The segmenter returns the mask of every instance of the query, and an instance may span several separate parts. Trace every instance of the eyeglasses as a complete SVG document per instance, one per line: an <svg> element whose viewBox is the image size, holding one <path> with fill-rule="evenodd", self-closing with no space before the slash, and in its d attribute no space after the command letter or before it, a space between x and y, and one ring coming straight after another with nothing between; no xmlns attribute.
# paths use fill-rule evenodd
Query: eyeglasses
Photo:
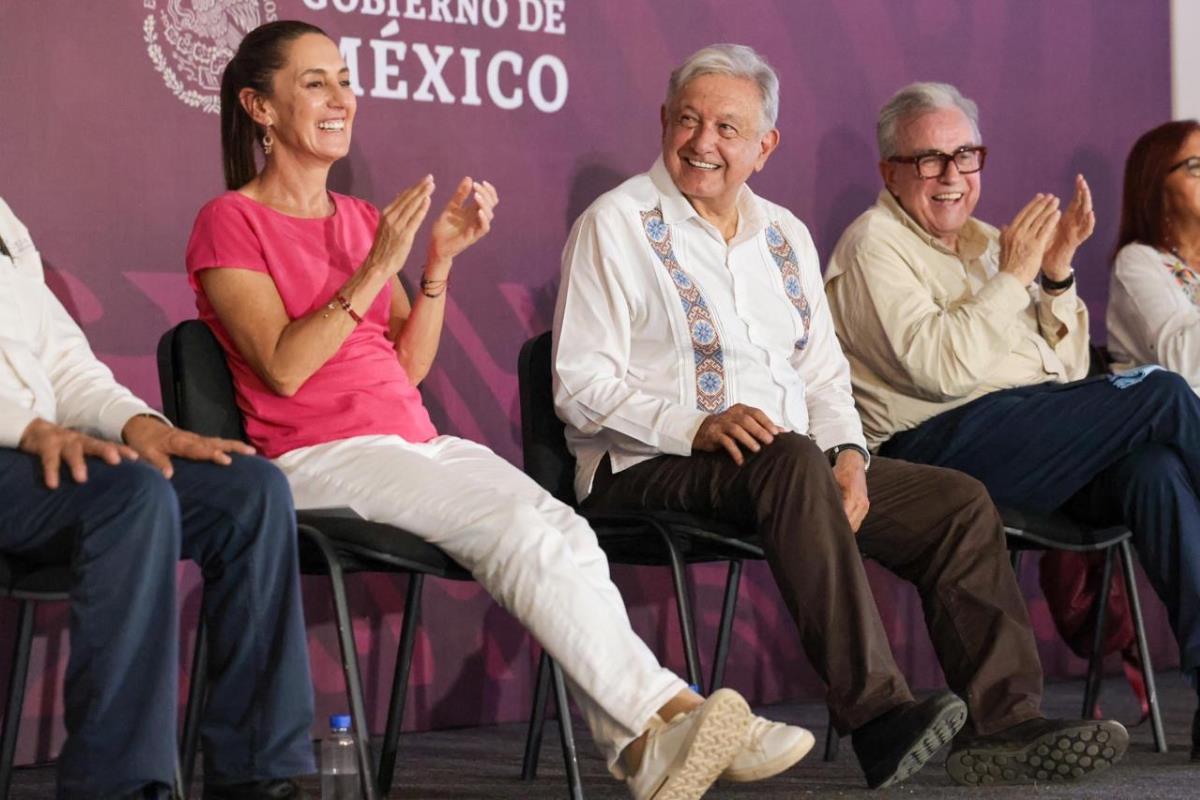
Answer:
<svg viewBox="0 0 1200 800"><path fill-rule="evenodd" d="M953 161L959 174L968 174L982 171L987 153L986 146L963 146L948 154L938 151L930 151L911 156L894 156L889 158L888 162L913 164L917 174L922 179L930 179L941 178L945 173L950 162Z"/></svg>
<svg viewBox="0 0 1200 800"><path fill-rule="evenodd" d="M1177 170L1183 166L1187 171L1190 176L1200 178L1200 156L1192 156L1169 167L1168 174Z"/></svg>

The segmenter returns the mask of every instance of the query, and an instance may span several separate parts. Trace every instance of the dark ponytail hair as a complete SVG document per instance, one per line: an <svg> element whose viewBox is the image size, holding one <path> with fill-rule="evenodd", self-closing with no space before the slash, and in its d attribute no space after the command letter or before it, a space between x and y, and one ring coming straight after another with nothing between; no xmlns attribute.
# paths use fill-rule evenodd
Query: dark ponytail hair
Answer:
<svg viewBox="0 0 1200 800"><path fill-rule="evenodd" d="M288 44L306 34L326 35L322 29L309 23L293 20L281 20L263 24L247 34L222 74L220 95L221 137L224 176L227 189L236 190L254 178L258 172L255 157L255 143L261 137L260 127L242 107L239 96L242 89L251 88L264 95L271 95L273 76L286 63Z"/></svg>
<svg viewBox="0 0 1200 800"><path fill-rule="evenodd" d="M1172 246L1166 224L1165 195L1164 184L1173 161L1186 140L1192 133L1200 129L1200 124L1195 119L1164 123L1143 134L1134 144L1126 160L1119 233L1116 251L1133 241L1167 251Z"/></svg>

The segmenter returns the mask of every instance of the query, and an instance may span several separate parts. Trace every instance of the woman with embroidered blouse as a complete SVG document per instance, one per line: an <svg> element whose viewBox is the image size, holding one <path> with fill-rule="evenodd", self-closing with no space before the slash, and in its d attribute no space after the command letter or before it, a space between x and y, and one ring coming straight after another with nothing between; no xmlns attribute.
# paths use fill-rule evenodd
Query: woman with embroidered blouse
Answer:
<svg viewBox="0 0 1200 800"><path fill-rule="evenodd" d="M411 303L397 277L431 204L435 181L427 175L380 211L365 201L326 190L329 167L348 153L357 104L339 48L320 29L299 21L267 23L247 35L222 76L220 124L227 191L200 210L188 247L186 264L201 316L226 350L248 436L287 475L298 507L349 506L365 518L401 527L445 550L534 635L563 668L577 702L614 775L627 778L633 797L699 798L718 777L753 781L789 767L813 742L807 731L754 717L738 693L721 689L706 700L661 665L633 630L594 534L582 518L481 444L437 433L416 387L432 366L438 345L453 259L488 233L499 197L490 183L463 178L433 221L420 289ZM260 145L265 156L259 172L255 152Z"/></svg>
<svg viewBox="0 0 1200 800"><path fill-rule="evenodd" d="M1164 123L1142 135L1133 146L1126 162L1119 240L1113 268L1107 312L1108 348L1118 369L1152 362L1183 375L1194 388L1200 390L1200 122L1189 120Z"/></svg>

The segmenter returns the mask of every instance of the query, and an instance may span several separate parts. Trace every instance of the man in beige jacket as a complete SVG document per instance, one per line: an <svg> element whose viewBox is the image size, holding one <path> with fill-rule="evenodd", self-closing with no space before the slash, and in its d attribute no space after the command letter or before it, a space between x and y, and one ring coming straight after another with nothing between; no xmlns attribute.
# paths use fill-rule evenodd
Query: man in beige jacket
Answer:
<svg viewBox="0 0 1200 800"><path fill-rule="evenodd" d="M1082 175L1076 178L1074 197L1064 211L1055 196L1038 193L1002 231L973 218L987 152L981 141L976 105L947 84L914 84L899 91L881 112L877 129L884 186L876 203L849 226L839 241L826 274L826 292L840 342L851 366L853 390L870 448L881 455L962 470L984 482L996 503L1039 513L1061 508L1092 523L1128 523L1141 559L1171 615L1185 673L1200 679L1200 403L1181 377L1152 365L1118 375L1088 379L1088 311L1077 295L1071 260L1095 227L1090 195ZM1193 740L1200 743L1200 714Z"/></svg>

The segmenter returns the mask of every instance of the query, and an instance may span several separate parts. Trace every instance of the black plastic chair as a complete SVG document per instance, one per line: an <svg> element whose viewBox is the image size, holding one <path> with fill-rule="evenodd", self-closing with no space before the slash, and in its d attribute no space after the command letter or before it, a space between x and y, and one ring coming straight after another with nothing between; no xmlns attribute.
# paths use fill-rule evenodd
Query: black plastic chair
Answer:
<svg viewBox="0 0 1200 800"><path fill-rule="evenodd" d="M368 800L387 796L393 783L399 732L403 716L416 631L420 620L421 589L426 575L454 580L472 580L471 575L438 548L402 529L361 519L350 509L298 510L301 573L328 576L332 590L346 687L357 740L360 771ZM242 418L236 406L232 381L221 347L205 323L193 319L180 324L162 336L158 349L158 366L165 415L177 425L202 434L245 440ZM360 673L344 583L345 573L380 572L409 575L404 617L378 771L372 769ZM205 684L206 645L201 635L196 648L182 744L183 787L190 786L196 750L198 726ZM550 663L560 709L560 727L571 795L582 798L573 738L566 709L565 686L558 664Z"/></svg>
<svg viewBox="0 0 1200 800"><path fill-rule="evenodd" d="M1078 552L1103 552L1105 556L1101 593L1096 603L1095 638L1089 665L1081 717L1088 720L1094 717L1100 686L1103 657L1098 655L1102 647L1114 552L1120 557L1136 633L1136 639L1146 685L1153 736L1157 752L1167 752L1168 747L1164 733L1133 566L1133 557L1130 546L1132 534L1125 526L1098 528L1080 524L1060 513L1041 515L1000 508L1014 573L1018 572L1022 554L1029 550L1064 550ZM826 735L825 761L837 759L839 740L831 724Z"/></svg>
<svg viewBox="0 0 1200 800"><path fill-rule="evenodd" d="M722 686L744 558L761 559L765 558L754 534L717 521L685 513L636 511L620 512L600 512L578 509L596 532L599 544L612 564L670 566L679 615L688 680L703 692L704 688L686 568L688 564L727 561L729 565L709 691ZM540 485L563 503L576 507L573 484L576 463L565 446L565 427L554 411L551 364L551 335L548 331L526 342L521 349L518 365L521 411L524 470ZM546 694L540 677L534 700L522 779L535 778Z"/></svg>

